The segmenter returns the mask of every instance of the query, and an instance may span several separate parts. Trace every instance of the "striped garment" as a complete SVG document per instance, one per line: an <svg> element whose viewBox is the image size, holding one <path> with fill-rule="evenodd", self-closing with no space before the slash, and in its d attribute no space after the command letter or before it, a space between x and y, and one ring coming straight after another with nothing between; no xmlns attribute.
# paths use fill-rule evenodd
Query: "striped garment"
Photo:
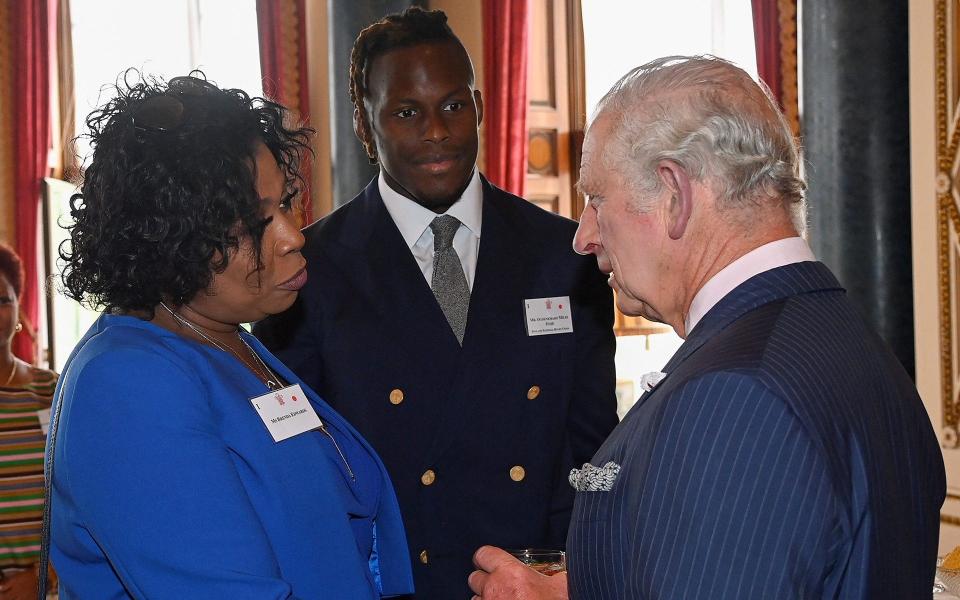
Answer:
<svg viewBox="0 0 960 600"><path fill-rule="evenodd" d="M578 490L567 546L568 581L571 600L766 600L775 599L910 600L931 597L939 530L939 512L946 490L942 453L923 404L911 380L884 342L869 328L828 268L820 262L801 262L766 271L740 284L710 310L663 369L667 376L651 391L644 393L590 462L595 466L620 465L612 484Z"/></svg>
<svg viewBox="0 0 960 600"><path fill-rule="evenodd" d="M44 487L43 464L45 437L41 431L37 411L50 408L57 380L57 373L32 367L30 382L20 386L0 387L0 568L27 567L37 562L39 556Z"/></svg>

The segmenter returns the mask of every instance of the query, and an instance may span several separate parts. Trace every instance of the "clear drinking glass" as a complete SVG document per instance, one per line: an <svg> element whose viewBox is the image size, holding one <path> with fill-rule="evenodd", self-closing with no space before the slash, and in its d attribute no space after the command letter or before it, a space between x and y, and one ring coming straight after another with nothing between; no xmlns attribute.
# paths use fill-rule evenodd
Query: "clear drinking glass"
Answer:
<svg viewBox="0 0 960 600"><path fill-rule="evenodd" d="M550 576L566 571L565 552L560 550L538 549L522 549L506 550L512 555L526 565L542 574Z"/></svg>

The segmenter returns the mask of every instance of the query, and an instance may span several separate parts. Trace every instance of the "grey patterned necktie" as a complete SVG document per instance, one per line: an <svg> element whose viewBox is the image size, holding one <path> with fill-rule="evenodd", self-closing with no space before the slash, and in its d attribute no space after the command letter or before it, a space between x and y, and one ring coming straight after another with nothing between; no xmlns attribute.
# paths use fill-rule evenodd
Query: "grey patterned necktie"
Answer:
<svg viewBox="0 0 960 600"><path fill-rule="evenodd" d="M470 292L460 259L452 245L453 238L461 223L457 218L449 215L442 215L434 219L430 225L434 238L433 272L431 282L431 288L446 318L458 341L462 346L467 319L470 296Z"/></svg>

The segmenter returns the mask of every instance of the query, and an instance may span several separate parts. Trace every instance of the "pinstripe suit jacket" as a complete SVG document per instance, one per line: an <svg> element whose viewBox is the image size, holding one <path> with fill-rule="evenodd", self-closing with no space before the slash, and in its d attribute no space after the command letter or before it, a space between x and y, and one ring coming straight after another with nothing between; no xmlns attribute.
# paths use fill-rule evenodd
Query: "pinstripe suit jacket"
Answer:
<svg viewBox="0 0 960 600"><path fill-rule="evenodd" d="M939 510L945 495L944 466L935 435L915 387L896 359L850 304L838 282L822 263L804 262L774 269L751 278L725 297L702 320L664 370L668 375L654 390L643 395L590 462L597 467L613 461L621 467L610 491L578 492L568 542L571 599L785 599L790 598L903 599L930 598L938 540Z"/></svg>

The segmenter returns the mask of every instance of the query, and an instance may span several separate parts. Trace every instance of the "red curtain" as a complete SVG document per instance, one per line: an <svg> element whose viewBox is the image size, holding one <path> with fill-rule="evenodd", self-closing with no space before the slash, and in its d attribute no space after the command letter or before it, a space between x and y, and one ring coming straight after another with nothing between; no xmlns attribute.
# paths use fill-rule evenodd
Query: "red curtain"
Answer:
<svg viewBox="0 0 960 600"><path fill-rule="evenodd" d="M777 0L752 0L752 8L758 73L760 77L769 88L779 104L782 96L780 29Z"/></svg>
<svg viewBox="0 0 960 600"><path fill-rule="evenodd" d="M527 135L526 126L527 94L527 52L530 7L529 0L483 0L483 33L485 78L484 117L486 124L486 136L485 140L486 162L485 175L495 184L516 195L523 196L527 166Z"/></svg>
<svg viewBox="0 0 960 600"><path fill-rule="evenodd" d="M305 0L256 0L260 61L265 95L294 111L304 123L309 123L309 93L306 46ZM311 197L309 188L310 172L309 158L305 156L303 173L307 186L304 195L302 222L309 223L312 219Z"/></svg>
<svg viewBox="0 0 960 600"><path fill-rule="evenodd" d="M796 16L797 0L752 0L752 7L758 74L768 87L781 108L795 136L800 137L797 70L797 27Z"/></svg>
<svg viewBox="0 0 960 600"><path fill-rule="evenodd" d="M23 330L13 339L13 351L19 357L32 363L37 361L37 324L39 315L38 254L38 221L42 180L48 173L48 158L51 130L50 112L51 52L55 47L56 0L32 0L10 3L11 30L15 36L12 42L12 58L14 93L10 99L13 106L14 122L14 175L16 250L23 262L26 277L20 304L20 313Z"/></svg>

